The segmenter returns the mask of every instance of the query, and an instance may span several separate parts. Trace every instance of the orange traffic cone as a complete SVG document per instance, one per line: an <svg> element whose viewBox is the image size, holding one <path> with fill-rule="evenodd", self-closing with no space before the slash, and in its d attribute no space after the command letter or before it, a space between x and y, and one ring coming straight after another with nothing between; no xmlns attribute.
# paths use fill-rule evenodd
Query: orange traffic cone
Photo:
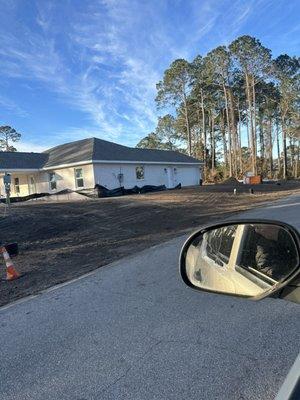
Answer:
<svg viewBox="0 0 300 400"><path fill-rule="evenodd" d="M5 280L7 281L11 281L17 279L21 276L16 270L5 247L1 247L1 251L3 255L4 260L6 265L6 275L7 275Z"/></svg>

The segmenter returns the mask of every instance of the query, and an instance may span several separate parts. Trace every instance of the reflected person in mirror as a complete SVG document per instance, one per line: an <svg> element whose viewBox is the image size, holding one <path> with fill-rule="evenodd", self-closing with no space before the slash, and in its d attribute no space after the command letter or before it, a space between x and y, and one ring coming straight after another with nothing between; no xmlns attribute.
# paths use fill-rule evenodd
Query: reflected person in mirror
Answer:
<svg viewBox="0 0 300 400"><path fill-rule="evenodd" d="M290 265L295 262L295 255L293 249L290 244L291 240L289 233L284 229L278 226L263 224L253 226L255 234L253 236L256 253L255 257L256 267L257 270L278 281L285 277Z"/></svg>

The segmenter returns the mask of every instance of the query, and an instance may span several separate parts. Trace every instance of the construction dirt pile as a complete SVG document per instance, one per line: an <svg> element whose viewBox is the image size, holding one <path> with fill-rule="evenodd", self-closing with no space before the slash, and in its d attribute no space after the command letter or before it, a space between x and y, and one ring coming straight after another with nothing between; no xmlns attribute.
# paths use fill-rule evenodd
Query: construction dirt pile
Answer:
<svg viewBox="0 0 300 400"><path fill-rule="evenodd" d="M66 190L59 193L50 195L50 196L41 197L37 199L33 199L29 201L46 202L51 202L72 201L86 201L90 200L90 198L84 195L74 191L68 190Z"/></svg>
<svg viewBox="0 0 300 400"><path fill-rule="evenodd" d="M233 177L230 177L228 178L221 183L223 185L231 185L233 186L242 184L237 180L237 179Z"/></svg>

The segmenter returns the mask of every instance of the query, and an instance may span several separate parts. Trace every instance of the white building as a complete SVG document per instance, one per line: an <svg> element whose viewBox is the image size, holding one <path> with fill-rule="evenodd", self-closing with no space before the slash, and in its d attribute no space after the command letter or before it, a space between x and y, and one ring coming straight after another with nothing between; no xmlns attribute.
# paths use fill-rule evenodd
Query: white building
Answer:
<svg viewBox="0 0 300 400"><path fill-rule="evenodd" d="M174 188L179 182L183 186L198 185L201 178L201 168L202 162L194 158L178 152L147 149L131 148L96 138L90 138L57 146L42 153L0 152L0 174L11 173L11 197L24 196L35 193L55 193L65 189L77 190L94 188L97 183L109 189L123 186L128 189L135 186L154 185L164 185L168 188ZM1 177L0 194L4 195L3 179Z"/></svg>

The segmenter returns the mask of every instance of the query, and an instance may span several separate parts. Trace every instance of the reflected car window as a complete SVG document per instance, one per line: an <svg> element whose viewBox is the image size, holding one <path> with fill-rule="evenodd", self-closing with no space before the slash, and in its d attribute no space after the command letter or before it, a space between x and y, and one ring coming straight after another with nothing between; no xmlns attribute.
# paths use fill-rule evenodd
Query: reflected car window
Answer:
<svg viewBox="0 0 300 400"><path fill-rule="evenodd" d="M297 255L296 250L290 235L284 228L265 224L261 224L257 225L249 225L244 234L242 250L240 255L238 265L245 267L250 267L255 270L268 277L278 281L286 277L286 271L291 270L297 263Z"/></svg>
<svg viewBox="0 0 300 400"><path fill-rule="evenodd" d="M220 228L210 232L207 232L204 236L207 243L207 256L211 258L218 263L218 258L221 262L228 263L230 256L237 228L237 225L234 226L228 226Z"/></svg>

